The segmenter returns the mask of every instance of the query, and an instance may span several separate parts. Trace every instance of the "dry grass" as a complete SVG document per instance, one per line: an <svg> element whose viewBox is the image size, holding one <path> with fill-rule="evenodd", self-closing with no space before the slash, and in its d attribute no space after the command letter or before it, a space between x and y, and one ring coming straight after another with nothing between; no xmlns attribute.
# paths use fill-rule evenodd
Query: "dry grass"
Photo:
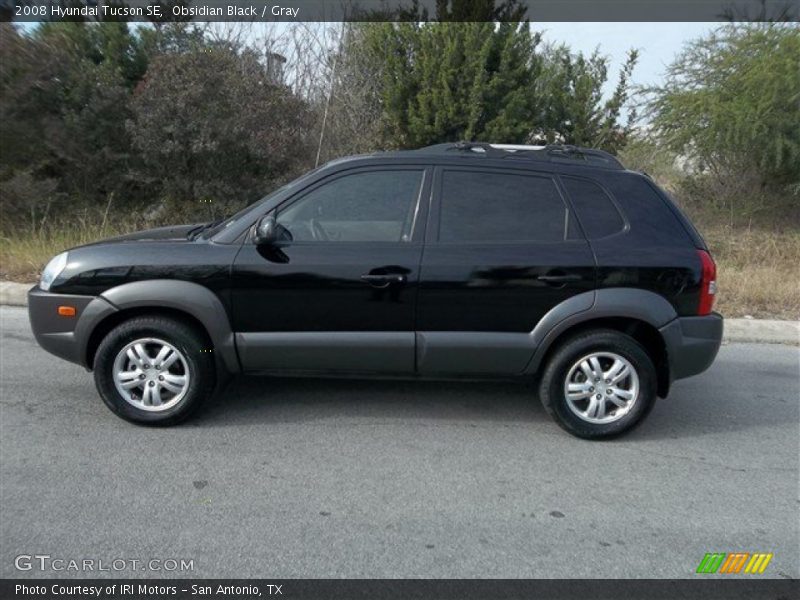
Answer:
<svg viewBox="0 0 800 600"><path fill-rule="evenodd" d="M718 294L715 309L730 317L752 316L758 318L800 319L800 228L789 228L781 233L768 229L753 229L706 225L701 228L718 265ZM0 238L0 279L28 282L36 280L44 264L61 250L125 232L112 226L101 226L82 223L39 231L19 231Z"/></svg>
<svg viewBox="0 0 800 600"><path fill-rule="evenodd" d="M748 315L758 318L800 319L800 229L777 232L767 229L733 229L729 227L707 228L702 231L718 265L718 291L715 309L728 317L740 317Z"/></svg>
<svg viewBox="0 0 800 600"><path fill-rule="evenodd" d="M50 258L66 249L123 233L122 229L109 225L102 226L83 222L34 230L27 229L9 232L0 237L0 280L9 280L23 282L31 282L37 280L41 271Z"/></svg>

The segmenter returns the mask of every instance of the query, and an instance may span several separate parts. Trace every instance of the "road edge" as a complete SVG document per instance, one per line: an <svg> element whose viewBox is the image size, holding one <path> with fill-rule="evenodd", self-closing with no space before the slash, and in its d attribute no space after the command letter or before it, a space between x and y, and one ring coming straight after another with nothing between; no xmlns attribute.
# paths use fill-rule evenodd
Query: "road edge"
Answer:
<svg viewBox="0 0 800 600"><path fill-rule="evenodd" d="M743 342L800 345L800 321L731 318L725 319L724 330L724 342ZM0 281L0 305L27 307L27 292L35 284L31 283L25 284L7 281Z"/></svg>
<svg viewBox="0 0 800 600"><path fill-rule="evenodd" d="M27 306L27 292L35 283L24 284L8 281L0 281L0 305L15 306Z"/></svg>

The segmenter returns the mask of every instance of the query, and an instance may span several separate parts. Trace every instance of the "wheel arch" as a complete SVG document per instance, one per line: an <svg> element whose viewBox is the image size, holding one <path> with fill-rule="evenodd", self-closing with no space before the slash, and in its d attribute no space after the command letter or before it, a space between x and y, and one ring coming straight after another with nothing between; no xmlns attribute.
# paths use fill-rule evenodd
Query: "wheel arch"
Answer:
<svg viewBox="0 0 800 600"><path fill-rule="evenodd" d="M545 315L531 334L536 343L536 349L526 369L527 374L536 374L565 339L592 329L609 329L621 332L632 337L645 348L653 361L657 373L658 395L664 398L668 393L672 379L667 346L659 329L677 317L674 307L662 296L646 290L622 288L608 288L578 295L556 306Z"/></svg>
<svg viewBox="0 0 800 600"><path fill-rule="evenodd" d="M239 366L233 336L227 311L218 297L208 289L196 283L168 280L150 280L120 285L104 292L100 297L116 309L92 324L85 347L85 363L89 369L93 365L95 353L102 339L111 329L124 321L138 316L151 315L167 316L184 322L196 328L205 336L214 352L218 363L229 372L238 372Z"/></svg>

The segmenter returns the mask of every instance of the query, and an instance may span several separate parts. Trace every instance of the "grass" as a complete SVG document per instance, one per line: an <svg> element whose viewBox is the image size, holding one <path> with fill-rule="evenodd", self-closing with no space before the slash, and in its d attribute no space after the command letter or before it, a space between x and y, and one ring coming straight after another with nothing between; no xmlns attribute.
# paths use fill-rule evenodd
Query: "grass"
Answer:
<svg viewBox="0 0 800 600"><path fill-rule="evenodd" d="M718 289L715 309L728 317L752 316L756 318L800 319L800 230L796 229L779 232L772 229L738 229L720 226L703 229L703 233L718 266Z"/></svg>
<svg viewBox="0 0 800 600"><path fill-rule="evenodd" d="M792 227L779 231L769 228L737 228L719 225L700 226L718 266L718 293L715 308L728 317L752 316L756 318L800 319L800 279L798 275L800 262L800 228ZM23 230L11 232L0 238L0 280L31 282L37 279L42 268L51 257L64 249L126 232L117 226L107 225L102 227L85 221L74 224L37 230Z"/></svg>
<svg viewBox="0 0 800 600"><path fill-rule="evenodd" d="M65 224L61 226L34 230L26 229L8 232L0 237L0 280L8 280L22 282L32 282L37 280L45 264L56 254L66 249L124 233L123 229L110 225L93 224L83 221L79 223Z"/></svg>

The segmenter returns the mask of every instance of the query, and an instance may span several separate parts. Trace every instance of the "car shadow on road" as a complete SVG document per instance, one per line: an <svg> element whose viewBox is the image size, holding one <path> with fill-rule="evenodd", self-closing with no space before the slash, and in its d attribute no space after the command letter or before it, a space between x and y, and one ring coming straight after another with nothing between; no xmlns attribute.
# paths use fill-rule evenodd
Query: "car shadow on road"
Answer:
<svg viewBox="0 0 800 600"><path fill-rule="evenodd" d="M540 404L534 385L530 382L488 381L368 380L247 376L233 379L192 423L202 428L214 428L256 423L273 424L329 421L333 424L349 419L378 420L448 420L458 424L503 423L561 432ZM676 383L669 398L658 400L652 412L636 430L611 442L618 443L699 437L722 433L778 427L798 420L797 403L785 398L766 395L755 403L748 395L704 380L710 375L705 374L691 380Z"/></svg>
<svg viewBox="0 0 800 600"><path fill-rule="evenodd" d="M249 422L280 423L351 419L443 419L457 421L485 421L517 423L548 422L549 417L540 404L533 385L528 382L498 381L363 380L331 378L248 377L233 379L194 421L205 427L229 426Z"/></svg>

